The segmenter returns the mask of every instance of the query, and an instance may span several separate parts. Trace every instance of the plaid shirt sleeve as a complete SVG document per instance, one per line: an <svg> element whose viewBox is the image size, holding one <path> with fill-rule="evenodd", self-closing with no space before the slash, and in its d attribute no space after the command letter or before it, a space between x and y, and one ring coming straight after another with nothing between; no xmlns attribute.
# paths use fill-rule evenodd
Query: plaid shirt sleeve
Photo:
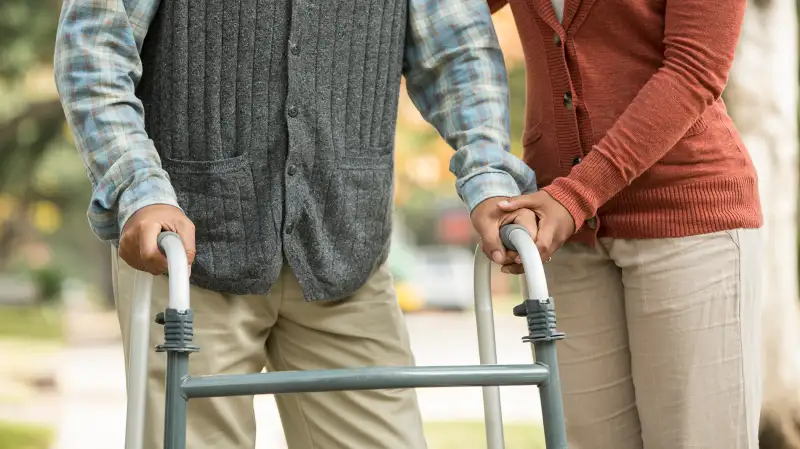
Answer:
<svg viewBox="0 0 800 449"><path fill-rule="evenodd" d="M456 151L451 160L450 169L456 177L456 190L471 212L483 200L493 197L518 195L536 190L535 173L523 162L509 152L510 146L509 93L504 60L495 32L486 0L410 0L408 39L405 57L405 76L410 97L423 116Z"/></svg>
<svg viewBox="0 0 800 449"><path fill-rule="evenodd" d="M175 194L152 142L145 133L142 104L135 95L135 87L143 73L139 54L146 31L157 10L160 0L65 0L62 7L55 47L54 68L57 88L68 123L92 184L93 192L87 215L92 229L102 240L117 240L125 223L132 214L143 207L154 204L166 204L178 207Z"/></svg>

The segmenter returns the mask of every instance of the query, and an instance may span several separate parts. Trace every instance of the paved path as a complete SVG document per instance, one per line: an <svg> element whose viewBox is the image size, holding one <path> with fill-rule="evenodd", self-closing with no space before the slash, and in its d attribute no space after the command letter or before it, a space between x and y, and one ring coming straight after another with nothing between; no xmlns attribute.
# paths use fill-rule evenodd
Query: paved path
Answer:
<svg viewBox="0 0 800 449"><path fill-rule="evenodd" d="M60 411L57 415L59 431L58 443L54 449L106 449L123 448L125 407L124 376L124 365L119 342L100 345L72 347L61 355L58 385L62 393ZM473 316L469 314L439 313L428 313L408 316L408 324L418 365L454 365L478 363L477 342ZM420 404L425 420L482 420L482 398L480 388L419 389ZM528 363L530 359L530 348L519 341L524 332L524 322L520 319L505 314L496 320L499 350L498 359L500 363ZM504 416L507 421L540 421L536 387L504 387L502 391ZM271 397L260 396L256 400L256 410L259 420L258 449L277 449L285 446L276 409Z"/></svg>

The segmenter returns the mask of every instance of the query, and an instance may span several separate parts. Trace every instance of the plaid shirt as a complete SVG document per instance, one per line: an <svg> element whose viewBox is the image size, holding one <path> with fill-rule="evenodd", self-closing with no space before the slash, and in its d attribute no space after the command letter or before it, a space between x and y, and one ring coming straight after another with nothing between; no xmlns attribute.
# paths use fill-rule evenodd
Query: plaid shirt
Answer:
<svg viewBox="0 0 800 449"><path fill-rule="evenodd" d="M135 88L143 72L139 54L147 29L157 10L160 0L64 0L55 49L55 74L57 87L69 125L93 186L93 194L87 217L93 230L103 240L116 240L129 217L142 207L154 204L168 204L178 207L175 194L155 148L145 131L142 104L135 95ZM449 169L456 175L456 191L471 210L488 197L513 196L536 188L534 172L510 152L507 73L485 0L409 0L409 24L404 69L408 94L423 116L455 150Z"/></svg>

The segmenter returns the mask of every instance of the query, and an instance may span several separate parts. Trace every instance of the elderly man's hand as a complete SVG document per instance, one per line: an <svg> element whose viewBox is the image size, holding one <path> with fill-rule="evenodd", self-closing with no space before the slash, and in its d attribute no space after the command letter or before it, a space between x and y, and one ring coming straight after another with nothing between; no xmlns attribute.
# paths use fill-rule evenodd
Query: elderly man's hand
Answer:
<svg viewBox="0 0 800 449"><path fill-rule="evenodd" d="M534 238L537 234L537 219L535 214L527 209L521 209L510 212L501 211L498 204L509 200L504 197L497 197L488 199L479 204L472 212L471 217L472 223L481 238L481 247L483 251L492 261L503 266L503 271L509 273L522 273L519 257L516 252L506 250L500 238L499 230L502 226L513 223L524 226Z"/></svg>
<svg viewBox="0 0 800 449"><path fill-rule="evenodd" d="M125 223L120 240L119 249L119 255L130 267L156 275L164 274L167 270L167 260L158 248L157 239L159 234L163 231L169 231L177 233L181 238L185 246L190 270L195 256L195 229L193 224L180 209L169 205L158 204L144 207L133 214Z"/></svg>

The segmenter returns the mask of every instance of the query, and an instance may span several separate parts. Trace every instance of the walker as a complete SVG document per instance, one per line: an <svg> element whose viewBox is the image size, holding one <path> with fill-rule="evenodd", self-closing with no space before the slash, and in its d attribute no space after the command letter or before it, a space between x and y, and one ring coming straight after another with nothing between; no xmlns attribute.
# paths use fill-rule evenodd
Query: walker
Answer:
<svg viewBox="0 0 800 449"><path fill-rule="evenodd" d="M164 344L157 347L155 351L167 353L164 449L186 449L187 401L193 398L354 390L470 386L483 386L487 449L505 449L499 386L524 385L538 385L547 449L567 449L567 443L555 342L565 337L557 331L553 300L549 295L539 253L529 234L521 225L507 225L500 230L504 246L519 253L525 268L524 285L527 292L524 302L514 308L513 315L527 318L528 335L521 340L532 344L535 363L520 365L497 365L491 290L491 262L478 247L475 255L474 272L474 296L480 359L480 366L433 366L381 367L304 371L293 371L229 375L188 376L189 355L200 350L193 343L193 313L190 307L188 263L182 241L177 234L169 232L160 233L157 245L167 256L169 279L169 301L167 309L156 316L156 322L164 326ZM125 449L143 449L143 442L148 343L153 275L137 271L132 305Z"/></svg>

